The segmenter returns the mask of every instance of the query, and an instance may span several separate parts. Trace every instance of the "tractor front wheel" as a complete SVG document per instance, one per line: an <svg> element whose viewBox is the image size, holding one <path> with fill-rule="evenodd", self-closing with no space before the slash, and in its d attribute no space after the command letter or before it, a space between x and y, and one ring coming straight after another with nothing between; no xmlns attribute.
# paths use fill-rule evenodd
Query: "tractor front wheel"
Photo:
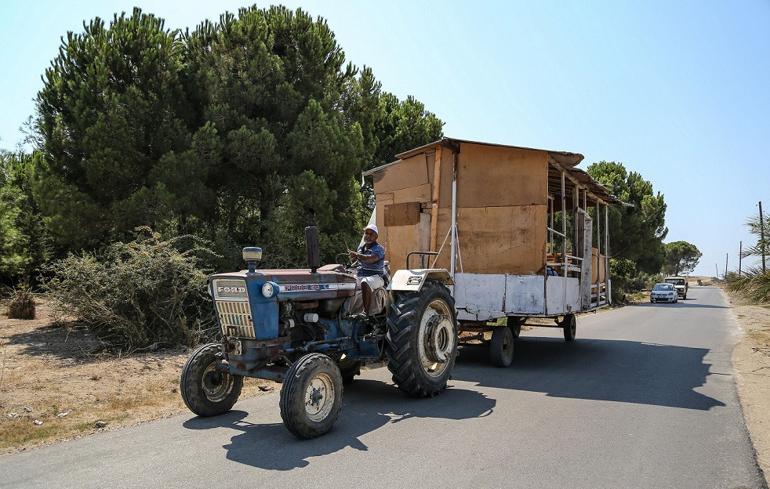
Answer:
<svg viewBox="0 0 770 489"><path fill-rule="evenodd" d="M426 397L433 396L445 389L457 356L458 332L453 299L449 290L439 282L427 281L418 293L399 293L390 307L387 317L388 332L386 337L387 341L388 367L392 374L394 383L406 394L413 397Z"/></svg>
<svg viewBox="0 0 770 489"><path fill-rule="evenodd" d="M243 381L242 376L235 376L219 368L222 348L219 343L210 343L202 346L195 350L183 367L180 383L180 392L184 402L191 411L200 416L214 416L230 411L237 400L241 392Z"/></svg>
<svg viewBox="0 0 770 489"><path fill-rule="evenodd" d="M323 435L332 429L342 407L343 381L340 371L333 359L326 355L318 353L310 353L299 358L288 370L280 394L280 411L284 424L289 431L299 438L308 439Z"/></svg>

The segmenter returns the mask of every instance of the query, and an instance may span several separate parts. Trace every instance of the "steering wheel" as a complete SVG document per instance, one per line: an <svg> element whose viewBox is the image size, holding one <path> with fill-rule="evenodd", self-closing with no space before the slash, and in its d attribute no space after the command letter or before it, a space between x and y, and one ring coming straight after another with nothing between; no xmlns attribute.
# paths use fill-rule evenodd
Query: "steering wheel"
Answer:
<svg viewBox="0 0 770 489"><path fill-rule="evenodd" d="M347 268L353 268L358 266L359 262L356 260L351 260L350 256L346 253L338 253L335 257L335 262L342 264ZM342 260L339 259L342 257Z"/></svg>

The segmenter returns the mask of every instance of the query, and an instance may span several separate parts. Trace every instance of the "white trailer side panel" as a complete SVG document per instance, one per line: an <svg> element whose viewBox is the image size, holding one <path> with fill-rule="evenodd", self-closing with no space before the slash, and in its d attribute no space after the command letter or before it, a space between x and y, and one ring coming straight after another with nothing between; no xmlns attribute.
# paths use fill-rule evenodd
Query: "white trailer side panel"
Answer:
<svg viewBox="0 0 770 489"><path fill-rule="evenodd" d="M535 275L479 274L461 273L455 273L454 295L459 320L483 321L498 318L507 315L544 315L544 277Z"/></svg>
<svg viewBox="0 0 770 489"><path fill-rule="evenodd" d="M456 273L454 279L454 292L455 304L458 311L458 319L465 320L484 321L504 316L504 304L506 292L506 276L502 274L484 274Z"/></svg>
<svg viewBox="0 0 770 489"><path fill-rule="evenodd" d="M544 277L537 275L506 275L506 284L505 312L509 314L524 315L529 314L544 315Z"/></svg>
<svg viewBox="0 0 770 489"><path fill-rule="evenodd" d="M563 314L570 312L577 312L581 310L580 302L579 278L575 277L549 276L546 282L546 314L550 315Z"/></svg>

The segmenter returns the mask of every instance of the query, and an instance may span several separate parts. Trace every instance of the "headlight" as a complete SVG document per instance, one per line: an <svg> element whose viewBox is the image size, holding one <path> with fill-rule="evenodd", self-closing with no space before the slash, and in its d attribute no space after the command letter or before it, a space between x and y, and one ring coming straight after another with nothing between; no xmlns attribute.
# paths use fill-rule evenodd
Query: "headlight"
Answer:
<svg viewBox="0 0 770 489"><path fill-rule="evenodd" d="M278 285L272 282L267 282L263 284L261 291L262 295L266 298L271 298L277 295L278 289Z"/></svg>

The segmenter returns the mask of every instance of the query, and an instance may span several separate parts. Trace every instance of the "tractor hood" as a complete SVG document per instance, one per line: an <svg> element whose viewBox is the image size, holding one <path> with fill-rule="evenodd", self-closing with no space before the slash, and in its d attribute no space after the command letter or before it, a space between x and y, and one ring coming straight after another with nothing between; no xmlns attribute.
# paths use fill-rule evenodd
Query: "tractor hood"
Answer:
<svg viewBox="0 0 770 489"><path fill-rule="evenodd" d="M328 265L320 268L314 273L309 269L260 269L251 274L246 270L236 272L216 274L209 277L210 281L221 279L242 279L248 282L255 281L262 283L270 281L278 285L278 299L308 300L327 299L352 296L355 292L356 284L356 279L354 275L344 272L344 268L338 265Z"/></svg>

